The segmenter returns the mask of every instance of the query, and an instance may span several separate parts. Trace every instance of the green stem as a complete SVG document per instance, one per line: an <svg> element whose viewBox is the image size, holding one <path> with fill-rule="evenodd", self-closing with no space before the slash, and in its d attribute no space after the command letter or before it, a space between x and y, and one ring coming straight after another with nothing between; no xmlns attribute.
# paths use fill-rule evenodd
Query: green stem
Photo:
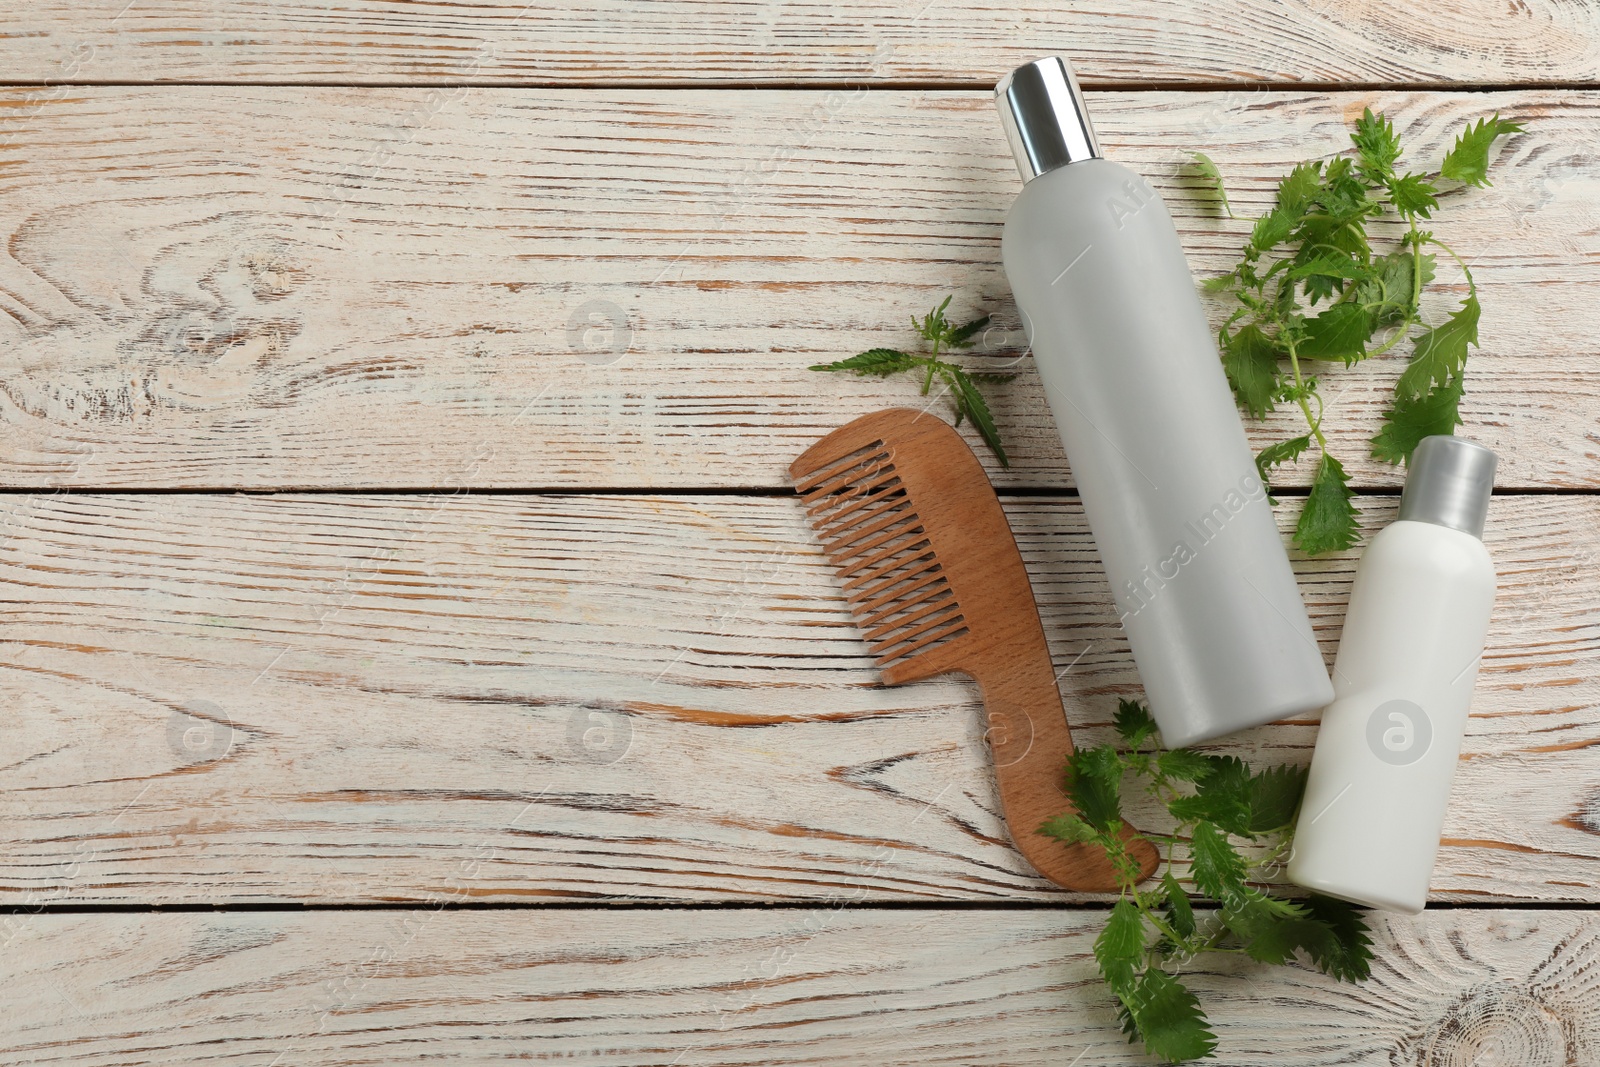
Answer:
<svg viewBox="0 0 1600 1067"><path fill-rule="evenodd" d="M1409 225L1413 252L1413 286L1408 317L1407 330L1411 318L1420 316L1421 264L1421 256L1419 238L1415 218L1408 215L1407 220Z"/></svg>
<svg viewBox="0 0 1600 1067"><path fill-rule="evenodd" d="M1321 449L1325 452L1327 447L1327 441L1320 429L1319 420L1313 417L1303 386L1303 381L1298 359L1292 337L1285 336L1285 342L1296 391L1296 398L1305 418Z"/></svg>
<svg viewBox="0 0 1600 1067"><path fill-rule="evenodd" d="M1408 313L1406 319L1400 323L1391 338L1378 348L1368 352L1366 358L1370 358L1383 355L1397 343L1408 335L1410 328L1417 320L1414 316Z"/></svg>
<svg viewBox="0 0 1600 1067"><path fill-rule="evenodd" d="M1140 911L1158 930L1163 935L1175 944L1181 944L1182 940L1149 906L1143 895L1136 890L1131 890L1127 895L1131 896Z"/></svg>
<svg viewBox="0 0 1600 1067"><path fill-rule="evenodd" d="M1461 268L1469 284L1469 291L1475 293L1475 282L1466 261L1444 242L1430 235L1422 241L1436 245L1452 257ZM1420 255L1417 256L1420 262Z"/></svg>

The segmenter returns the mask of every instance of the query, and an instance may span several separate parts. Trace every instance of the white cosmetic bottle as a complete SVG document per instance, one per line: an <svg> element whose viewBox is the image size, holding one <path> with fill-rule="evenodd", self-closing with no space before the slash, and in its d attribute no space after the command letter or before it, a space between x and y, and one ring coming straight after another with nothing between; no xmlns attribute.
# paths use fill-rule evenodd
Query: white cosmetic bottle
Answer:
<svg viewBox="0 0 1600 1067"><path fill-rule="evenodd" d="M1003 226L1002 258L1099 554L1103 562L1150 708L1168 748L1186 746L1270 721L1311 712L1333 700L1333 691L1173 221L1155 190L1137 172L1102 156L1079 86L1065 61L1055 55L1018 67L996 89L1000 117L1024 182Z"/></svg>
<svg viewBox="0 0 1600 1067"><path fill-rule="evenodd" d="M1287 874L1297 884L1325 894L1385 910L1416 914L1424 908L1495 593L1494 566L1481 540L1496 463L1496 454L1481 445L1448 435L1424 438L1413 454L1397 520L1374 537L1358 565L1333 675L1335 700L1323 714Z"/></svg>

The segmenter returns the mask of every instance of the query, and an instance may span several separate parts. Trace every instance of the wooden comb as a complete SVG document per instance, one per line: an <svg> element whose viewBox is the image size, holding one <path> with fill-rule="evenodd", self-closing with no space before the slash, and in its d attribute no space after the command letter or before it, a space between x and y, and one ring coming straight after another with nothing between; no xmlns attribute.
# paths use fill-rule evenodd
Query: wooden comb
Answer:
<svg viewBox="0 0 1600 1067"><path fill-rule="evenodd" d="M1004 817L1019 851L1044 877L1070 890L1115 891L1116 874L1099 847L1067 844L1035 832L1043 821L1071 807L1061 787L1066 757L1074 748L1029 580L1004 513L976 457L955 430L938 417L902 407L866 415L827 435L789 467L826 554L842 576L847 599L887 684L897 685L956 670L972 676L982 691ZM1158 855L1143 839L1132 843L1144 878L1154 872Z"/></svg>

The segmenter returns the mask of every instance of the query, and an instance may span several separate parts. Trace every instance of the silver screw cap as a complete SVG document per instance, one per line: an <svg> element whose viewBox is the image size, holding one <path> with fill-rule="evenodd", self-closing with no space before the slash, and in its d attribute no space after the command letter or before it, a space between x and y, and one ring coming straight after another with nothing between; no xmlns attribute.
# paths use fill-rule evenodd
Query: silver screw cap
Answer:
<svg viewBox="0 0 1600 1067"><path fill-rule="evenodd" d="M1481 444L1455 436L1433 436L1422 439L1412 454L1399 510L1398 519L1432 523L1465 532L1481 539L1488 509L1497 462L1496 453Z"/></svg>
<svg viewBox="0 0 1600 1067"><path fill-rule="evenodd" d="M1068 63L1059 56L1051 56L1020 66L1000 80L996 88L996 102L1003 125L1024 183L1046 172L1073 162L1102 157L1079 87Z"/></svg>

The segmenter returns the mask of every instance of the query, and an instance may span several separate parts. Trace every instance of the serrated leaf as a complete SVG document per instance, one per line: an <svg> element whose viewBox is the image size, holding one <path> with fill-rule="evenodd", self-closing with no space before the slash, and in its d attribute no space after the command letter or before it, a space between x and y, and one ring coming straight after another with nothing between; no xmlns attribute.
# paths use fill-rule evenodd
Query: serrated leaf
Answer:
<svg viewBox="0 0 1600 1067"><path fill-rule="evenodd" d="M1231 930L1243 937L1255 936L1268 925L1292 919L1305 917L1307 913L1298 903L1284 898L1270 896L1248 885L1224 916Z"/></svg>
<svg viewBox="0 0 1600 1067"><path fill-rule="evenodd" d="M1410 456L1422 439L1429 436L1453 434L1454 428L1463 423L1459 413L1459 403L1463 393L1462 375L1456 375L1446 385L1434 387L1420 398L1397 396L1392 407L1384 416L1384 425L1371 441L1373 457L1391 463L1409 463Z"/></svg>
<svg viewBox="0 0 1600 1067"><path fill-rule="evenodd" d="M1353 279L1365 279L1369 273L1369 268L1344 253L1322 252L1292 266L1289 270L1289 277L1297 279L1318 275L1334 278Z"/></svg>
<svg viewBox="0 0 1600 1067"><path fill-rule="evenodd" d="M1040 825L1037 832L1069 844L1085 843L1098 840L1100 835L1094 828L1075 814L1069 812L1054 816Z"/></svg>
<svg viewBox="0 0 1600 1067"><path fill-rule="evenodd" d="M1363 306L1352 302L1333 304L1316 316L1304 321L1304 338L1296 347L1296 354L1302 357L1316 359L1341 359L1348 365L1366 356L1365 343L1375 329L1371 316Z"/></svg>
<svg viewBox="0 0 1600 1067"><path fill-rule="evenodd" d="M1117 832L1121 825L1120 792L1123 764L1117 753L1107 745L1077 750L1067 757L1066 794L1080 817L1090 825L1103 833Z"/></svg>
<svg viewBox="0 0 1600 1067"><path fill-rule="evenodd" d="M1158 774L1168 779L1191 782L1198 782L1212 773L1215 768L1209 756L1186 749L1174 749L1160 752L1156 759L1156 769Z"/></svg>
<svg viewBox="0 0 1600 1067"><path fill-rule="evenodd" d="M1202 892L1226 905L1243 898L1246 867L1245 861L1226 837L1214 824L1203 821L1196 824L1191 835L1191 873L1196 885Z"/></svg>
<svg viewBox="0 0 1600 1067"><path fill-rule="evenodd" d="M1229 216L1233 218L1233 213L1227 197L1223 179L1219 169L1212 159L1203 153L1196 151L1190 153L1192 158L1191 165L1197 177L1204 182L1208 190L1215 193L1221 206Z"/></svg>
<svg viewBox="0 0 1600 1067"><path fill-rule="evenodd" d="M1164 913L1168 924L1179 937L1187 939L1195 934L1196 927L1192 906L1187 894L1174 876L1170 867L1164 872L1160 885L1164 900Z"/></svg>
<svg viewBox="0 0 1600 1067"><path fill-rule="evenodd" d="M990 316L985 315L958 328L947 330L943 342L946 347L963 349L971 347L975 342L971 340L972 336L987 326L990 321Z"/></svg>
<svg viewBox="0 0 1600 1067"><path fill-rule="evenodd" d="M1236 333L1222 335L1222 360L1225 372L1239 405L1254 418L1262 417L1273 409L1280 374L1278 360L1282 351L1255 324L1249 324Z"/></svg>
<svg viewBox="0 0 1600 1067"><path fill-rule="evenodd" d="M1259 218L1254 225L1248 241L1249 247L1260 255L1266 253L1289 237L1295 226L1295 213L1281 209L1276 209Z"/></svg>
<svg viewBox="0 0 1600 1067"><path fill-rule="evenodd" d="M1136 1030L1148 1053L1171 1064L1212 1056L1216 1046L1216 1039L1196 998L1181 982L1158 969L1145 970L1133 995L1126 1003Z"/></svg>
<svg viewBox="0 0 1600 1067"><path fill-rule="evenodd" d="M1244 762L1234 757L1206 756L1209 772L1197 781L1196 795L1176 798L1167 804L1169 812L1182 823L1204 820L1227 832L1242 835L1249 834L1250 810L1250 770Z"/></svg>
<svg viewBox="0 0 1600 1067"><path fill-rule="evenodd" d="M1349 548L1358 538L1357 510L1351 502L1354 495L1348 485L1348 477L1341 463L1330 454L1324 453L1313 479L1312 487L1298 520L1294 537L1295 544L1309 556Z"/></svg>
<svg viewBox="0 0 1600 1067"><path fill-rule="evenodd" d="M1503 119L1496 113L1492 118L1479 120L1476 124L1469 124L1457 138L1454 145L1443 161L1440 172L1442 177L1475 186L1485 186L1490 184L1487 174L1489 151L1496 137L1524 131L1520 123Z"/></svg>
<svg viewBox="0 0 1600 1067"><path fill-rule="evenodd" d="M1233 756L1223 756L1207 754L1205 758L1211 770L1199 783L1200 792L1210 794L1228 794L1245 798L1250 776L1249 766L1240 758Z"/></svg>
<svg viewBox="0 0 1600 1067"><path fill-rule="evenodd" d="M1350 903L1313 893L1308 897L1303 906L1309 917L1325 926L1331 932L1332 940L1328 945L1307 949L1313 961L1324 973L1342 981L1366 980L1369 976L1372 957L1370 933L1360 912Z"/></svg>
<svg viewBox="0 0 1600 1067"><path fill-rule="evenodd" d="M1181 824L1194 823L1207 823L1230 829L1242 828L1248 821L1249 811L1246 801L1241 797L1223 794L1203 795L1179 796L1167 803L1169 813Z"/></svg>
<svg viewBox="0 0 1600 1067"><path fill-rule="evenodd" d="M1416 278L1413 253L1408 250L1373 259L1373 275L1361 288L1358 297L1372 315L1376 326L1380 327L1394 324L1404 319L1413 308ZM1422 257L1421 270L1421 286L1426 287L1435 277L1435 255L1425 253Z"/></svg>
<svg viewBox="0 0 1600 1067"><path fill-rule="evenodd" d="M931 342L942 342L947 326L943 313L950 303L953 297L947 296L940 304L929 312L919 323L915 316L911 317L913 327L924 340Z"/></svg>
<svg viewBox="0 0 1600 1067"><path fill-rule="evenodd" d="M1396 396L1420 397L1434 384L1442 385L1461 374L1468 355L1469 346L1476 345L1480 308L1475 292L1469 292L1461 307L1442 324L1417 336L1414 342L1414 355L1396 384Z"/></svg>
<svg viewBox="0 0 1600 1067"><path fill-rule="evenodd" d="M1131 749L1136 749L1157 732L1158 727L1145 706L1139 702L1121 699L1114 717L1114 724L1119 734Z"/></svg>
<svg viewBox="0 0 1600 1067"><path fill-rule="evenodd" d="M1299 215L1312 201L1322 182L1321 160L1300 163L1279 182L1276 195L1276 207L1291 217Z"/></svg>
<svg viewBox="0 0 1600 1067"><path fill-rule="evenodd" d="M1119 998L1132 998L1136 988L1138 967L1144 954L1145 936L1143 915L1131 899L1122 898L1113 908L1105 928L1096 939L1093 950L1103 979Z"/></svg>
<svg viewBox="0 0 1600 1067"><path fill-rule="evenodd" d="M1409 173L1404 176L1390 181L1388 187L1393 205L1403 215L1426 219L1431 217L1431 212L1437 205L1437 190L1425 175Z"/></svg>
<svg viewBox="0 0 1600 1067"><path fill-rule="evenodd" d="M1346 155L1330 160L1325 170L1322 184L1315 197L1331 216L1348 221L1357 217L1369 210L1372 205L1367 189L1359 177L1359 167L1356 161Z"/></svg>
<svg viewBox="0 0 1600 1067"><path fill-rule="evenodd" d="M1268 481L1269 473L1279 465L1296 461L1310 445L1310 434L1281 441L1265 447L1256 455L1256 464L1259 476L1264 484ZM1269 495L1269 501L1276 505L1276 500Z"/></svg>
<svg viewBox="0 0 1600 1067"><path fill-rule="evenodd" d="M1287 827L1293 821L1304 791L1307 773L1305 768L1288 765L1277 765L1253 774L1248 783L1248 800L1249 816L1247 825L1251 836L1258 836Z"/></svg>
<svg viewBox="0 0 1600 1067"><path fill-rule="evenodd" d="M1400 156L1400 144L1391 122L1383 113L1375 113L1368 107L1357 122L1351 137L1359 156L1359 171L1375 184L1379 184L1392 172L1393 166Z"/></svg>
<svg viewBox="0 0 1600 1067"><path fill-rule="evenodd" d="M1239 902L1223 912L1224 920L1250 957L1260 962L1277 965L1289 962L1298 948L1310 948L1309 943L1318 943L1320 948L1326 949L1333 936L1327 928L1307 918L1304 909L1294 902L1270 896L1248 888Z"/></svg>
<svg viewBox="0 0 1600 1067"><path fill-rule="evenodd" d="M917 357L901 351L883 348L875 348L833 363L814 365L808 369L815 371L829 371L850 370L863 375L870 374L884 376L909 369L917 364Z"/></svg>
<svg viewBox="0 0 1600 1067"><path fill-rule="evenodd" d="M1359 222L1365 212L1350 211L1336 214L1316 212L1307 215L1295 235L1297 241L1314 245L1325 245L1344 252L1353 257L1365 261L1370 257L1370 245L1364 229Z"/></svg>
<svg viewBox="0 0 1600 1067"><path fill-rule="evenodd" d="M958 417L964 415L970 419L982 438L995 454L1002 467L1009 467L1009 459L1000 441L997 428L982 393L968 375L959 368L950 365L947 380L951 383L958 410Z"/></svg>

